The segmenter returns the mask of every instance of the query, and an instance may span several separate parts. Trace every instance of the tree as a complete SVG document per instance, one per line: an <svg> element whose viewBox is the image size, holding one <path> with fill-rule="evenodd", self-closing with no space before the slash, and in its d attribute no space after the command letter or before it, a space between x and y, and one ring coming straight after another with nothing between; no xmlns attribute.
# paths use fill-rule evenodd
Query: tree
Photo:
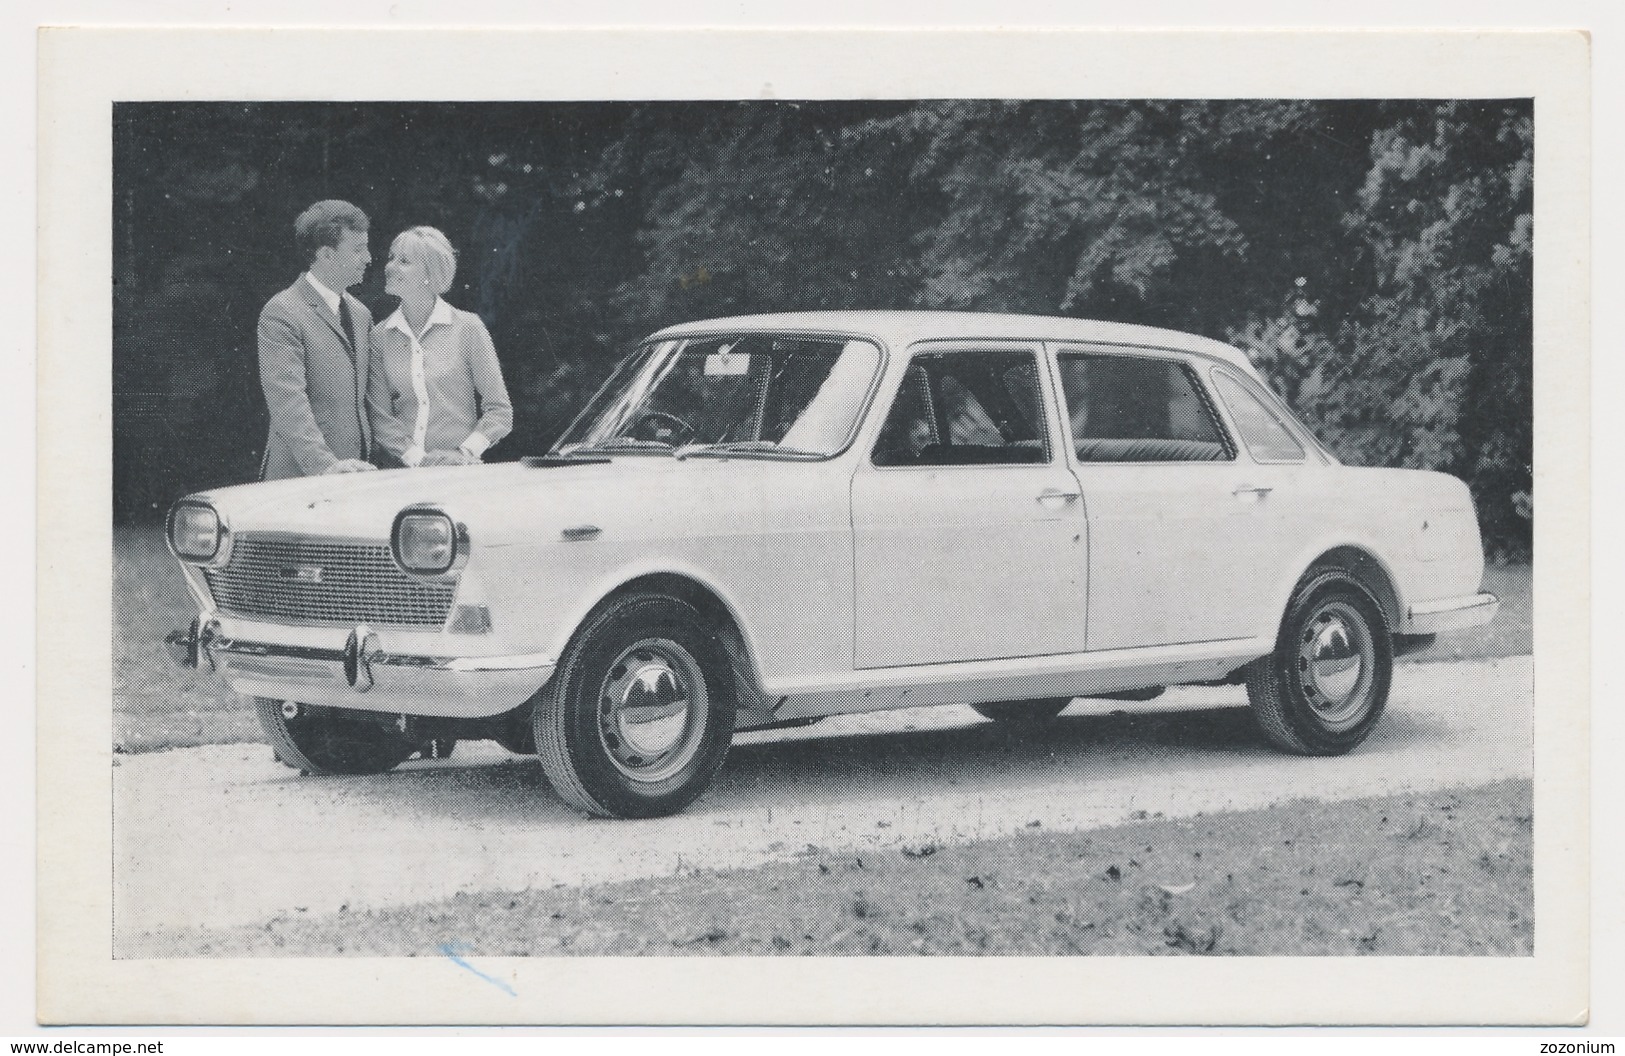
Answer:
<svg viewBox="0 0 1625 1056"><path fill-rule="evenodd" d="M1347 312L1293 315L1264 311L1234 334L1343 457L1360 462L1442 469L1464 477L1472 487L1490 548L1512 553L1528 553L1527 496L1532 493L1532 113L1528 102L1451 103L1388 105L1388 121L1371 136L1370 161L1354 207L1343 222L1362 250L1348 267L1367 284L1368 293Z"/></svg>
<svg viewBox="0 0 1625 1056"><path fill-rule="evenodd" d="M902 307L911 303L919 269L909 242L924 203L907 185L907 160L880 144L852 139L850 129L878 113L894 113L901 104L759 102L715 105L647 104L605 162L603 184L639 186L647 220L637 239L645 263L642 273L622 284L615 299L620 312L652 327L686 319L750 312L835 308Z"/></svg>
<svg viewBox="0 0 1625 1056"><path fill-rule="evenodd" d="M889 101L379 104L375 103L119 104L114 113L115 493L120 514L160 511L185 490L252 479L265 433L252 336L259 307L298 273L291 235L292 218L317 198L351 198L372 214L377 257L397 230L423 222L442 228L462 253L450 301L480 313L491 329L516 405L516 430L495 457L538 451L551 441L637 337L670 322L738 313L819 308L951 308L1089 316L1234 337L1341 454L1352 460L1450 469L1471 481L1488 534L1503 548L1527 545L1528 527L1511 497L1530 494L1531 107L1528 102L953 100ZM392 310L379 262L357 293L380 313Z"/></svg>

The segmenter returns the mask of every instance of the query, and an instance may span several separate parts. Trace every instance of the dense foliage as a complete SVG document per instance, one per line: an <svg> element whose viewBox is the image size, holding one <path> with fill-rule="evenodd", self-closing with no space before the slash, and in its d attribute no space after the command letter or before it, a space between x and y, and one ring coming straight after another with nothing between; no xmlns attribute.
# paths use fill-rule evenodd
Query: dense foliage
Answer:
<svg viewBox="0 0 1625 1056"><path fill-rule="evenodd" d="M1533 117L1529 102L1121 101L579 104L122 104L115 110L115 502L121 517L159 510L187 489L254 478L265 421L255 375L254 323L263 301L298 275L290 222L310 200L342 196L370 212L379 262L393 233L416 222L441 226L463 253L451 301L482 313L494 335L516 403L516 434L492 454L504 458L544 448L634 339L663 323L720 314L825 307L943 307L1072 315L1156 324L1227 338L1244 347L1346 461L1444 468L1471 481L1493 550L1527 552L1531 509L1531 200ZM380 313L391 309L377 264L357 293Z"/></svg>

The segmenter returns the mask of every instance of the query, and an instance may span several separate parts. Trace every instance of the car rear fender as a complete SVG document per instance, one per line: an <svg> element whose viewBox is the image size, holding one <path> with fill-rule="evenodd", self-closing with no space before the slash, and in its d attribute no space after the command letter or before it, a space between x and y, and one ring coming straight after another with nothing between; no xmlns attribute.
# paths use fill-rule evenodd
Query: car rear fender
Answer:
<svg viewBox="0 0 1625 1056"><path fill-rule="evenodd" d="M1404 626L1407 607L1421 601L1467 593L1477 588L1482 572L1482 554L1470 493L1461 480L1440 472L1340 466L1305 494L1305 504L1295 517L1303 533L1294 558L1283 563L1280 578L1273 584L1274 612L1279 619L1302 577L1320 566L1344 567L1366 585L1383 608L1389 628L1397 633ZM1437 545L1429 537L1443 534Z"/></svg>
<svg viewBox="0 0 1625 1056"><path fill-rule="evenodd" d="M1278 611L1284 614L1298 583L1315 573L1328 568L1343 569L1364 585L1381 607L1389 630L1398 632L1404 617L1393 571L1372 549L1358 545L1344 544L1328 549L1306 564L1302 573L1280 600Z"/></svg>

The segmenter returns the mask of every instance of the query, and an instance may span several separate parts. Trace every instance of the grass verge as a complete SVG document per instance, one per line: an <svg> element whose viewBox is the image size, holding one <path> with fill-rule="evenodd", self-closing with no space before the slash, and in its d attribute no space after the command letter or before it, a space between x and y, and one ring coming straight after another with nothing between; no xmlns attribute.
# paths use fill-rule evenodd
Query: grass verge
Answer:
<svg viewBox="0 0 1625 1056"><path fill-rule="evenodd" d="M1501 602L1496 617L1487 625L1444 634L1429 649L1406 658L1418 662L1488 659L1532 654L1532 567L1527 564L1486 566L1481 589L1497 596Z"/></svg>
<svg viewBox="0 0 1625 1056"><path fill-rule="evenodd" d="M251 707L217 678L178 666L167 654L163 638L170 630L184 630L198 613L176 561L164 542L161 527L115 527L112 576L113 746L118 752L140 752L187 746L260 741L263 737Z"/></svg>
<svg viewBox="0 0 1625 1056"><path fill-rule="evenodd" d="M282 916L252 928L168 933L122 942L121 956L409 956L686 955L1530 955L1533 941L1530 783L1524 779L1468 789L1330 803L1309 800L1256 811L1138 822L1081 833L1049 833L1035 827L1014 836L957 846L923 845L853 854L808 847L793 860L748 869L689 871L659 878L579 888L467 893L439 903L320 917Z"/></svg>

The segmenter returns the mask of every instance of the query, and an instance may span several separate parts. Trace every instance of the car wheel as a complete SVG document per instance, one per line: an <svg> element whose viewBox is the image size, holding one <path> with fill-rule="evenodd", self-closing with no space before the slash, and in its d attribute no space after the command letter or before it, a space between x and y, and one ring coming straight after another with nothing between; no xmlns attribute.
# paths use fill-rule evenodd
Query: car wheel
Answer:
<svg viewBox="0 0 1625 1056"><path fill-rule="evenodd" d="M365 721L348 720L334 716L331 709L299 703L255 697L256 710L261 724L278 759L287 765L313 775L355 775L387 772L419 750L420 745L408 740L392 728Z"/></svg>
<svg viewBox="0 0 1625 1056"><path fill-rule="evenodd" d="M731 744L736 707L732 672L719 639L694 607L664 595L634 594L612 600L591 616L570 644L534 712L535 742L544 774L564 801L591 815L624 818L658 817L678 812L706 790Z"/></svg>
<svg viewBox="0 0 1625 1056"><path fill-rule="evenodd" d="M1017 724L1037 724L1054 720L1070 703L1072 698L1043 698L1045 699L976 704L971 705L972 709L984 717L997 722Z"/></svg>
<svg viewBox="0 0 1625 1056"><path fill-rule="evenodd" d="M1246 684L1254 716L1267 738L1281 750L1304 755L1332 755L1346 753L1366 738L1384 710L1390 687L1393 662L1392 642L1381 605L1354 577L1338 569L1313 573L1296 590L1283 620L1275 652L1248 665Z"/></svg>

